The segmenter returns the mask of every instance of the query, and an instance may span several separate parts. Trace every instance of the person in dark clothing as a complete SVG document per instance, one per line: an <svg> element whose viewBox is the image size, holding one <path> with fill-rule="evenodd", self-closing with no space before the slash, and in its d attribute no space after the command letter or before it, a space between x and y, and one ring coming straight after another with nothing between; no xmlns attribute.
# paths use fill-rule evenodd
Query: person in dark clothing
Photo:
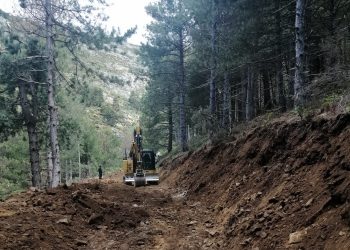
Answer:
<svg viewBox="0 0 350 250"><path fill-rule="evenodd" d="M99 179L102 179L102 169L101 164L98 169Z"/></svg>

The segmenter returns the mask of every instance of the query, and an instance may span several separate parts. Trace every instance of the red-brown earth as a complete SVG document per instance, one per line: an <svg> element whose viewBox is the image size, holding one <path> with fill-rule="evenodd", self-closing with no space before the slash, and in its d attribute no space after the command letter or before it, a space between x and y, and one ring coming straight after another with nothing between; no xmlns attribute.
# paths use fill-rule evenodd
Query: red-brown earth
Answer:
<svg viewBox="0 0 350 250"><path fill-rule="evenodd" d="M85 183L79 183L50 190L40 191L31 190L15 195L0 203L0 249L7 249L261 249L350 249L350 114L343 114L330 118L319 116L307 121L301 121L295 118L273 121L249 130L235 139L213 145L208 145L194 152L189 152L165 160L160 164L162 177L160 185L135 188L121 183L121 172L99 181L93 178Z"/></svg>

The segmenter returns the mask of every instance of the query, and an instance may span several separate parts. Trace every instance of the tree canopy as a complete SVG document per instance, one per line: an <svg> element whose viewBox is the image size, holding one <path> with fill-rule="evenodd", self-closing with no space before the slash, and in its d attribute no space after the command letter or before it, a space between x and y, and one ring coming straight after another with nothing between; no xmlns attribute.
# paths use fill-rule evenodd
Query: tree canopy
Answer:
<svg viewBox="0 0 350 250"><path fill-rule="evenodd" d="M162 131L154 143L166 147L165 142L174 138L177 145L181 145L181 126L185 128L186 138L191 138L196 145L196 138L208 137L212 139L218 134L230 134L237 124L251 120L260 115L267 113L282 113L294 109L301 117L305 116L309 108L318 107L327 102L329 96L338 95L349 87L347 74L349 62L349 32L347 11L350 7L349 2L344 0L324 1L320 0L306 1L268 0L264 1L254 0L237 0L233 1L217 0L162 0L150 5L147 9L153 21L148 27L149 39L141 48L143 60L148 69L150 79L143 112L146 118L152 120L146 125L149 133L154 134L162 127ZM178 50L181 46L176 43L176 33L179 29L184 31L184 85L179 85L181 66ZM185 125L181 125L181 111L180 90L184 92ZM172 113L174 120L170 120L168 113ZM166 112L170 106L172 112Z"/></svg>
<svg viewBox="0 0 350 250"><path fill-rule="evenodd" d="M123 34L114 29L107 32L102 24L109 19L103 14L104 0L86 1L71 0L55 1L20 0L22 16L12 16L0 10L0 158L2 162L0 175L1 183L7 183L8 190L15 190L26 185L55 187L60 183L91 176L96 166L102 164L115 169L130 141L127 135L138 120L143 128L145 147L154 149L161 154L195 149L201 144L223 139L240 130L243 124L263 115L268 119L271 115L292 112L304 119L315 109L349 111L349 76L350 40L349 17L350 3L346 0L295 0L156 0L144 9L152 19L147 28L147 41L140 46L127 45L126 41L136 30L132 27ZM5 194L4 188L0 187L1 196ZM137 60L129 55L134 53L138 56ZM17 183L13 175L20 175Z"/></svg>

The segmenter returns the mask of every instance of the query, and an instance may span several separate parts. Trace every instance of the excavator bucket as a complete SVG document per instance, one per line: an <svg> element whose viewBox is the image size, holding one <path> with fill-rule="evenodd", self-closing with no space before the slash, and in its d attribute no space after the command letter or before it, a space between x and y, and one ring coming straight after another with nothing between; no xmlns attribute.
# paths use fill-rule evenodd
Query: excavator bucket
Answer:
<svg viewBox="0 0 350 250"><path fill-rule="evenodd" d="M134 185L135 187L144 186L148 184L158 184L159 182L159 176L157 175L147 175L145 176L124 176L123 179L123 183L131 185Z"/></svg>
<svg viewBox="0 0 350 250"><path fill-rule="evenodd" d="M159 175L146 175L146 183L149 184L158 184L159 182Z"/></svg>
<svg viewBox="0 0 350 250"><path fill-rule="evenodd" d="M144 169L138 168L140 169L136 169L136 171L134 175L134 185L135 187L144 186L146 185L146 179L145 174L143 170Z"/></svg>
<svg viewBox="0 0 350 250"><path fill-rule="evenodd" d="M135 176L134 179L134 187L136 187L145 186L146 184L146 177L142 176Z"/></svg>

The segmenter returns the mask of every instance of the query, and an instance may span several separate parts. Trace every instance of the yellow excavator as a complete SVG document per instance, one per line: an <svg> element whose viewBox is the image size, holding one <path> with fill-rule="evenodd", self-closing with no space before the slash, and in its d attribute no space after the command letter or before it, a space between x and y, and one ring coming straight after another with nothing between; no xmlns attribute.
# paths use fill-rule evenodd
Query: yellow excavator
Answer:
<svg viewBox="0 0 350 250"><path fill-rule="evenodd" d="M153 150L147 149L143 149L142 144L142 130L140 126L137 126L134 130L134 139L132 142L129 153L128 155L125 149L125 155L123 159L122 165L123 173L124 171L123 182L126 184L133 184L135 187L144 186L148 184L159 184L159 175L156 166L155 154Z"/></svg>

